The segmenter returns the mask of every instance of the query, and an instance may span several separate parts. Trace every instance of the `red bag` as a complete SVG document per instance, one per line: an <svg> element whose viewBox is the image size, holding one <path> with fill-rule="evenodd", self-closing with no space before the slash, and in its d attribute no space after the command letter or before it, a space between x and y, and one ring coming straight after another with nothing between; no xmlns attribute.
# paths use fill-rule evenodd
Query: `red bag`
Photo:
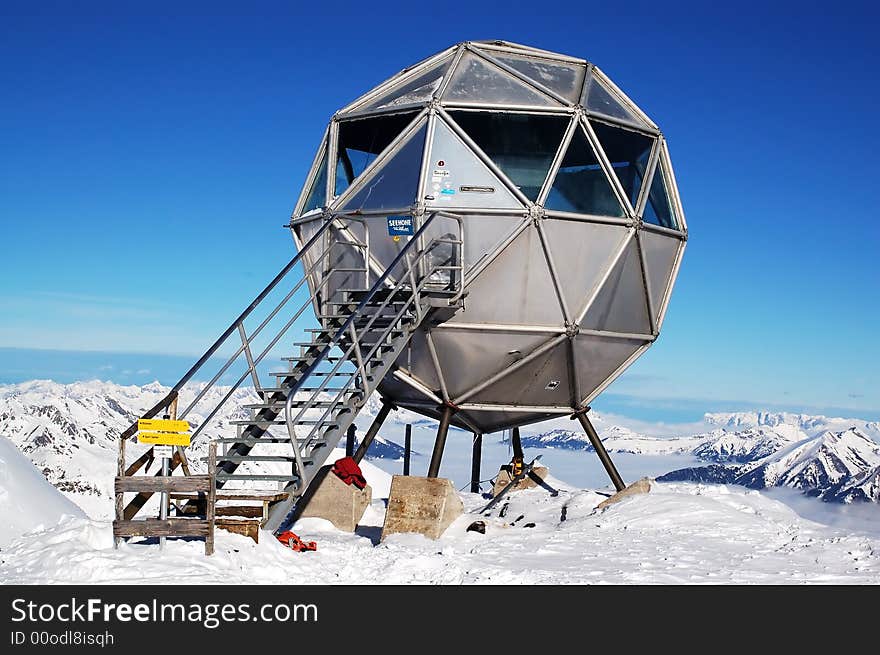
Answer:
<svg viewBox="0 0 880 655"><path fill-rule="evenodd" d="M316 551L317 547L316 542L313 541L307 542L302 541L296 534L291 531L286 531L277 536L279 542L297 552Z"/></svg>
<svg viewBox="0 0 880 655"><path fill-rule="evenodd" d="M345 457L336 461L333 466L332 472L349 485L353 484L359 489L364 489L367 483L358 465L352 457Z"/></svg>

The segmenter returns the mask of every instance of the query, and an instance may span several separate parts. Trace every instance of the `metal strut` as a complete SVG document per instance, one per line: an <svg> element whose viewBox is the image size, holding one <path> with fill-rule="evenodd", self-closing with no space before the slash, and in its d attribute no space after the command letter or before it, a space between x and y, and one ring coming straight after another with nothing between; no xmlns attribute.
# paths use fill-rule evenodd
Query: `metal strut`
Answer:
<svg viewBox="0 0 880 655"><path fill-rule="evenodd" d="M432 478L438 477L441 462L450 423L452 416L457 409L449 403L442 406L442 412L430 464L428 470L427 477Z"/></svg>
<svg viewBox="0 0 880 655"><path fill-rule="evenodd" d="M378 432L380 430L390 411L397 408L391 402L383 398L382 406L364 436L353 456L356 462L360 463Z"/></svg>
<svg viewBox="0 0 880 655"><path fill-rule="evenodd" d="M589 439L605 469L612 481L617 491L623 490L626 486L601 441L597 432L587 416L591 408L587 407L572 414L571 418L579 421Z"/></svg>

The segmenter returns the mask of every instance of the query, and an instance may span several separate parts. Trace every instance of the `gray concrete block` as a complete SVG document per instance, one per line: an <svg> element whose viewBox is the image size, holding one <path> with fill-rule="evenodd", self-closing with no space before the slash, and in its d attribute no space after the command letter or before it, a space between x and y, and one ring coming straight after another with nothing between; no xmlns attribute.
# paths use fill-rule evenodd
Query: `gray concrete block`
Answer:
<svg viewBox="0 0 880 655"><path fill-rule="evenodd" d="M332 467L327 466L325 471L320 471L316 482L317 486L313 494L303 500L305 505L298 518L316 517L325 519L331 522L334 526L343 531L354 532L365 511L372 499L371 487L368 485L362 490L353 485L347 485L338 477L328 470Z"/></svg>
<svg viewBox="0 0 880 655"><path fill-rule="evenodd" d="M648 493L650 490L650 479L646 477L639 480L626 487L612 496L601 502L596 508L601 510L622 500L629 496Z"/></svg>
<svg viewBox="0 0 880 655"><path fill-rule="evenodd" d="M392 480L382 537L395 533L418 533L432 539L438 539L454 520L463 513L463 504L451 481L447 479L394 475Z"/></svg>

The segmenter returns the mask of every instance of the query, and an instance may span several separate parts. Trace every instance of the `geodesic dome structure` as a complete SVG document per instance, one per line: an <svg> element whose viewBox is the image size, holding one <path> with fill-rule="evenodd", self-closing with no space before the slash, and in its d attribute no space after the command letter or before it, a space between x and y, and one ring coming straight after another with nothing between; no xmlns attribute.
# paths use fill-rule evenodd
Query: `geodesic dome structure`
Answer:
<svg viewBox="0 0 880 655"><path fill-rule="evenodd" d="M533 422L584 407L657 339L688 235L665 140L656 124L595 66L584 60L502 41L458 43L397 74L334 114L326 131L293 214L292 229L299 246L326 221L353 214L364 217L369 238L370 268L378 276L407 242L390 229L395 219L410 219L416 226L434 211L459 216L463 226L465 282L464 307L443 323L423 326L378 389L395 404L435 417L442 402L458 408L452 423L481 433ZM310 278L312 288L337 288L346 283L336 272ZM437 221L436 231L451 230L453 221Z"/></svg>

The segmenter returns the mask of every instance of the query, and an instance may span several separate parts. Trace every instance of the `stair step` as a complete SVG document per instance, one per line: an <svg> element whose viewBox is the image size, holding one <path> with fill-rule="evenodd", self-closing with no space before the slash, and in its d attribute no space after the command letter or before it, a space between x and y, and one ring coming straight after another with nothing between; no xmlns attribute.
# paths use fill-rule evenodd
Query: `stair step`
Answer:
<svg viewBox="0 0 880 655"><path fill-rule="evenodd" d="M289 475L252 474L243 474L239 475L226 473L216 473L216 480L231 481L237 480L242 481L265 481L288 482L293 482L299 480L299 476Z"/></svg>
<svg viewBox="0 0 880 655"><path fill-rule="evenodd" d="M248 461L263 462L295 462L296 460L293 455L285 456L265 455L257 456L248 455L244 456L238 455L229 455L225 456L217 456L217 462L226 461L240 463ZM309 459L303 459L304 465L309 465L313 463L313 460Z"/></svg>
<svg viewBox="0 0 880 655"><path fill-rule="evenodd" d="M269 444L278 443L290 443L290 440L288 436L281 437L271 436L267 437L251 438L245 437L223 437L214 439L215 442L222 443L237 444L239 443L251 446L263 443Z"/></svg>
<svg viewBox="0 0 880 655"><path fill-rule="evenodd" d="M280 399L273 402L247 404L240 407L251 410L260 410L270 408L279 408L283 409L286 405L286 399ZM323 400L311 402L311 407L317 407L327 408L339 403ZM303 406L310 402L306 400L296 400L291 403L291 407L298 408Z"/></svg>
<svg viewBox="0 0 880 655"><path fill-rule="evenodd" d="M283 418L277 418L272 420L254 419L235 420L228 422L232 425L252 426L261 427L269 427L275 425L286 425L286 420ZM332 421L325 421L310 419L302 419L296 423L300 425L321 425L339 427Z"/></svg>

